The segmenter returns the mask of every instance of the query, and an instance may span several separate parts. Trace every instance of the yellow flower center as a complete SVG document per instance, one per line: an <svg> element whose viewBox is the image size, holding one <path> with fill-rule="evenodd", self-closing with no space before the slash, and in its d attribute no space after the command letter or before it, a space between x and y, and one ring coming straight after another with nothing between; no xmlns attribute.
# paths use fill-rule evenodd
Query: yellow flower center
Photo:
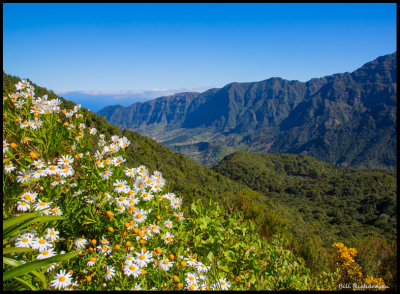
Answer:
<svg viewBox="0 0 400 294"><path fill-rule="evenodd" d="M78 241L82 241L84 239L80 238L79 237Z"/></svg>
<svg viewBox="0 0 400 294"><path fill-rule="evenodd" d="M90 262L95 262L95 258L90 258Z"/></svg>
<svg viewBox="0 0 400 294"><path fill-rule="evenodd" d="M47 243L43 240L39 240L39 243L43 245L43 244Z"/></svg>
<svg viewBox="0 0 400 294"><path fill-rule="evenodd" d="M191 275L189 279L192 281L194 280L194 277L192 276Z"/></svg>
<svg viewBox="0 0 400 294"><path fill-rule="evenodd" d="M31 201L31 196L30 195L26 195L25 194L24 199L29 201L30 199Z"/></svg>
<svg viewBox="0 0 400 294"><path fill-rule="evenodd" d="M45 251L41 254L46 255L48 255L49 252L47 251Z"/></svg>
<svg viewBox="0 0 400 294"><path fill-rule="evenodd" d="M169 241L172 241L172 238L171 237L167 237L168 242Z"/></svg>
<svg viewBox="0 0 400 294"><path fill-rule="evenodd" d="M28 178L30 176L28 174L24 174L23 176L24 178Z"/></svg>
<svg viewBox="0 0 400 294"><path fill-rule="evenodd" d="M64 282L65 281L65 277L63 276L59 278L60 283L61 282Z"/></svg>
<svg viewBox="0 0 400 294"><path fill-rule="evenodd" d="M53 165L52 167L51 165L50 170L54 171L56 169Z"/></svg>
<svg viewBox="0 0 400 294"><path fill-rule="evenodd" d="M119 200L121 202L125 200L125 198L124 197L120 197Z"/></svg>
<svg viewBox="0 0 400 294"><path fill-rule="evenodd" d="M225 285L225 282L223 281L222 280L221 285Z"/></svg>
<svg viewBox="0 0 400 294"><path fill-rule="evenodd" d="M135 267L131 265L130 267L129 265L129 269L133 271L135 270Z"/></svg>
<svg viewBox="0 0 400 294"><path fill-rule="evenodd" d="M123 184L118 184L118 188L122 188L123 186Z"/></svg>
<svg viewBox="0 0 400 294"><path fill-rule="evenodd" d="M168 260L164 260L163 264L165 265L169 264L169 261Z"/></svg>
<svg viewBox="0 0 400 294"><path fill-rule="evenodd" d="M137 216L137 219L141 219L142 218L142 214L139 213Z"/></svg>
<svg viewBox="0 0 400 294"><path fill-rule="evenodd" d="M52 231L48 234L52 235L56 234Z"/></svg>
<svg viewBox="0 0 400 294"><path fill-rule="evenodd" d="M142 260L146 259L145 258L145 255L140 255L139 259L140 258Z"/></svg>
<svg viewBox="0 0 400 294"><path fill-rule="evenodd" d="M142 188L143 186L143 184L141 182L138 186L140 187L138 188Z"/></svg>
<svg viewBox="0 0 400 294"><path fill-rule="evenodd" d="M106 274L110 274L110 270L107 270Z"/></svg>
<svg viewBox="0 0 400 294"><path fill-rule="evenodd" d="M22 242L27 243L28 241L28 239L27 238L23 238L22 241Z"/></svg>

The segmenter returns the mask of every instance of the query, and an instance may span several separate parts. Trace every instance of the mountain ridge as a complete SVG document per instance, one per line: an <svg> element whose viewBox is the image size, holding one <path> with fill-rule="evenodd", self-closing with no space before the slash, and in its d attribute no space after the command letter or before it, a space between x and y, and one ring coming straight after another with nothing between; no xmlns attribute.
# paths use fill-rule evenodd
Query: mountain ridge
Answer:
<svg viewBox="0 0 400 294"><path fill-rule="evenodd" d="M395 138L396 130L397 82L397 52L391 54L379 57L350 73L339 73L319 78L313 78L306 82L292 81L274 77L259 82L231 83L221 88L214 88L201 93L186 92L158 98L145 102L132 104L128 107L110 106L102 109L98 113L117 126L137 131L205 165L213 165L229 153L239 150L254 152L291 153L308 154L335 164L342 165L374 167L396 166L396 145ZM347 142L344 149L340 147L339 140L343 140L345 132L355 139L361 130L361 136L357 142ZM372 147L368 146L370 140L379 141L378 145ZM372 130L364 129L360 121L365 125L371 125ZM361 145L355 152L350 147L354 145ZM381 152L375 153L383 145L388 145ZM326 153L327 144L332 146Z"/></svg>

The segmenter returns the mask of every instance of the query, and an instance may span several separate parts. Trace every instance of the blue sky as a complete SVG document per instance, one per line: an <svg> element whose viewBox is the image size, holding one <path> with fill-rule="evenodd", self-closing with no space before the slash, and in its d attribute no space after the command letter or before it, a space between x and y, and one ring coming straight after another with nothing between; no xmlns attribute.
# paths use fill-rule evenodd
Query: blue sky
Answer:
<svg viewBox="0 0 400 294"><path fill-rule="evenodd" d="M117 104L128 105L135 101L140 101L176 92L191 90L200 91L214 87L221 87L228 83L258 81L274 77L303 81L339 72L352 71L379 56L396 52L396 4L270 4L266 3L246 4L156 4L29 4L7 3L3 5L3 69L6 73L29 79L68 98L75 94L75 101L96 111L104 105Z"/></svg>

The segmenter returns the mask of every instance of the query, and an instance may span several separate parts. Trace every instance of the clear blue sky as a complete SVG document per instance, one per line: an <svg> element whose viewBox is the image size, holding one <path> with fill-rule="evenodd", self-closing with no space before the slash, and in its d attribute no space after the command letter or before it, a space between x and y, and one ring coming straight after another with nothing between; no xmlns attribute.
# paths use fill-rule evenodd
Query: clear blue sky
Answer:
<svg viewBox="0 0 400 294"><path fill-rule="evenodd" d="M228 83L258 81L273 77L304 81L334 73L352 71L377 57L396 51L396 4L212 4L31 4L3 3L3 69L6 73L29 79L40 85L56 91L98 91L187 89L221 87Z"/></svg>

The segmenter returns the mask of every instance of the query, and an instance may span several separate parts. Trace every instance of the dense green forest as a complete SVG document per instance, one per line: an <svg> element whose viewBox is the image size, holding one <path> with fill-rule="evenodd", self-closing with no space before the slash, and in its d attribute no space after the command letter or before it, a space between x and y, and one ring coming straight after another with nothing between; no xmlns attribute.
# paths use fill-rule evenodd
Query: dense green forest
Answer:
<svg viewBox="0 0 400 294"><path fill-rule="evenodd" d="M374 233L392 240L396 238L397 217L396 212L397 203L396 198L396 171L392 169L388 170L374 171L363 169L339 168L309 156L288 154L254 154L243 152L237 152L225 158L213 169L218 172L261 193L276 204L280 212L285 214L285 218L291 220L293 231L301 229L297 224L299 218L305 221L306 229L315 233L322 229L326 232L322 238L325 244L330 244L335 240L339 239L353 242L366 235ZM289 206L291 213L284 213Z"/></svg>
<svg viewBox="0 0 400 294"><path fill-rule="evenodd" d="M184 204L187 210L190 204L199 199L206 203L210 199L218 202L226 208L226 214L231 214L239 210L246 219L254 220L258 226L259 233L268 240L274 235L285 234L289 241L285 246L306 261L306 265L315 273L332 269L331 244L339 241L364 250L358 261L367 273L383 277L389 286L396 286L396 264L392 262L396 258L396 172L392 170L362 170L338 168L319 160L310 157L297 155L259 155L239 152L227 157L212 169L206 168L138 133L112 126L102 117L87 110L83 109L86 125L96 128L108 138L112 135L126 136L132 143L126 151L127 164L131 166L145 165L152 170L160 170L168 181L168 189L183 197ZM59 98L63 102L61 107L70 108L75 104L59 97L53 92L34 84L37 96L48 95L50 99ZM14 86L20 79L3 73L3 96L15 91ZM379 254L375 248L384 248L384 254ZM379 259L378 263L371 263L371 258Z"/></svg>

